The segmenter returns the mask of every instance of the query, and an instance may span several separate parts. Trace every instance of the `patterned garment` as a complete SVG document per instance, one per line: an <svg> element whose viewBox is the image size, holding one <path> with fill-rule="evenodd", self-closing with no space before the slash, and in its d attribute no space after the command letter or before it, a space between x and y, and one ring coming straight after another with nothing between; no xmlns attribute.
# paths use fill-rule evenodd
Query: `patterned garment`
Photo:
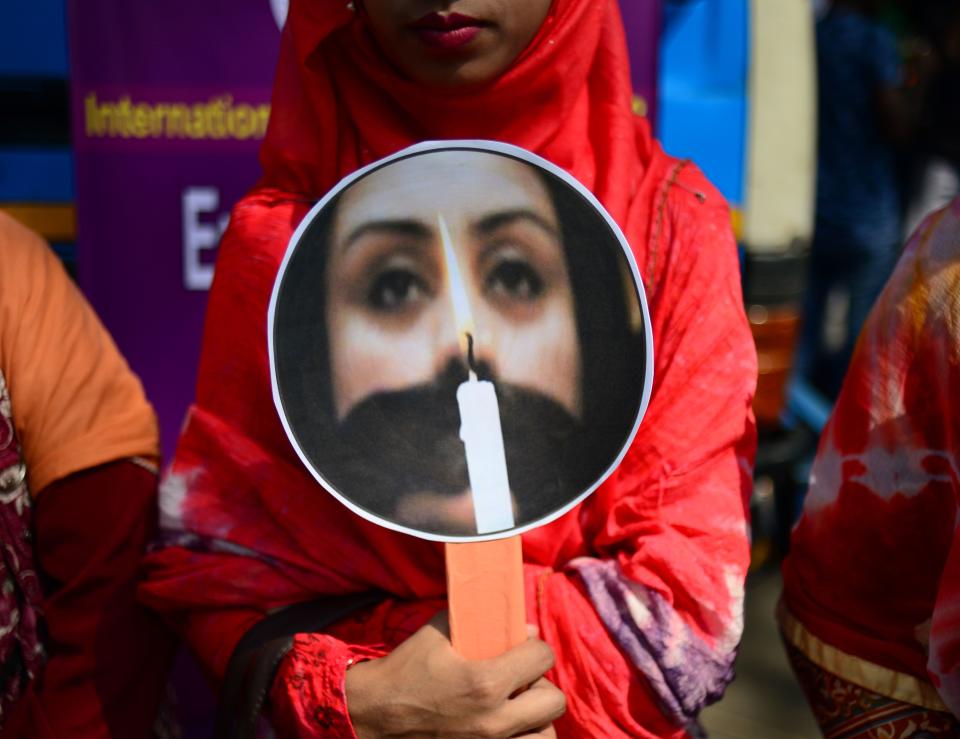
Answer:
<svg viewBox="0 0 960 739"><path fill-rule="evenodd" d="M936 737L960 737L960 722L951 714L893 700L838 677L818 666L794 647L787 645L789 659L826 739L932 739Z"/></svg>
<svg viewBox="0 0 960 739"><path fill-rule="evenodd" d="M14 426L10 399L3 374L0 372L0 727L29 681L36 677L44 661L44 651L38 632L41 597L39 582L35 569L31 538L31 506L26 481L26 472Z"/></svg>
<svg viewBox="0 0 960 739"><path fill-rule="evenodd" d="M781 622L787 641L829 672L891 699L960 715L960 380L960 199L930 217L913 237L864 328L834 413L824 432L812 470L803 516L794 531L791 552L784 565L784 609Z"/></svg>
<svg viewBox="0 0 960 739"><path fill-rule="evenodd" d="M899 217L899 189L894 148L885 135L876 102L879 91L899 86L901 76L899 56L894 35L878 22L853 9L835 8L817 24L817 47L819 78L819 146L817 192L817 227L820 240L857 253L888 250L901 241Z"/></svg>

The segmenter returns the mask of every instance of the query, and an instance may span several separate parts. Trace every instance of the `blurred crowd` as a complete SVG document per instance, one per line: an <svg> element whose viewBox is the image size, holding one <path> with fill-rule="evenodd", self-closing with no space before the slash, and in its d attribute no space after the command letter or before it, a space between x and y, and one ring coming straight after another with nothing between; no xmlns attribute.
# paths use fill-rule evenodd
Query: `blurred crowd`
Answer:
<svg viewBox="0 0 960 739"><path fill-rule="evenodd" d="M836 0L818 3L817 46L819 81L819 144L816 223L803 334L797 362L798 371L831 400L838 393L857 335L872 305L892 271L903 242L927 214L947 203L960 189L960 4L954 0Z"/></svg>

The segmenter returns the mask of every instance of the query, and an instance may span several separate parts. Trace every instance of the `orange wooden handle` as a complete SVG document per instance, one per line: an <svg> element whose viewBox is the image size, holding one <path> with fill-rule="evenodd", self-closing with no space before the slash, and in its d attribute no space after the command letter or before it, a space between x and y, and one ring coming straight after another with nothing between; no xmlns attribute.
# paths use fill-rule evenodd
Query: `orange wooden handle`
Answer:
<svg viewBox="0 0 960 739"><path fill-rule="evenodd" d="M453 645L459 654L469 659L488 659L503 653L526 640L525 601L521 541L519 536L484 542L445 544L450 628Z"/></svg>

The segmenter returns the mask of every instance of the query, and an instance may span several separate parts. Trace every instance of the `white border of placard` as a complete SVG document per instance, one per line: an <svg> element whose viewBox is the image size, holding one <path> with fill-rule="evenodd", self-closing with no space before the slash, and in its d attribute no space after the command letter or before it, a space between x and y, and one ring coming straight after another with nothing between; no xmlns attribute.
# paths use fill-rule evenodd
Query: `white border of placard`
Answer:
<svg viewBox="0 0 960 739"><path fill-rule="evenodd" d="M620 464L631 445L647 409L652 389L653 373L653 340L648 304L636 260L621 229L594 195L569 173L547 160L523 148L500 142L480 140L445 140L419 143L361 168L344 178L316 203L302 220L291 237L274 283L267 318L267 333L272 394L276 408L287 436L301 461L323 488L360 517L389 529L431 541L457 543L496 540L520 534L558 519L592 494ZM395 161L428 152L446 150L468 150L506 155L545 170L568 184L601 214L618 241L631 269L642 312L645 347L645 362L642 398L635 423L616 459L590 487L561 508L533 522L491 534L451 536L425 532L405 526L373 514L350 501L325 480L301 448L284 412L276 371L274 340L274 323L279 293L285 272L297 245L314 218L338 195L364 176Z"/></svg>

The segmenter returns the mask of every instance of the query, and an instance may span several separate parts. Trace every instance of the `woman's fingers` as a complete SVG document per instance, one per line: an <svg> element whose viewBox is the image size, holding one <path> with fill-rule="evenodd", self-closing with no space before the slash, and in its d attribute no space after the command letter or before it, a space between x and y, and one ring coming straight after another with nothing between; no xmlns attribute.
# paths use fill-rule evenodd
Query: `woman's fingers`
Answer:
<svg viewBox="0 0 960 739"><path fill-rule="evenodd" d="M485 669L489 669L502 686L504 697L508 697L536 681L554 666L555 658L552 650L545 642L531 638L503 654L489 660L485 660Z"/></svg>

